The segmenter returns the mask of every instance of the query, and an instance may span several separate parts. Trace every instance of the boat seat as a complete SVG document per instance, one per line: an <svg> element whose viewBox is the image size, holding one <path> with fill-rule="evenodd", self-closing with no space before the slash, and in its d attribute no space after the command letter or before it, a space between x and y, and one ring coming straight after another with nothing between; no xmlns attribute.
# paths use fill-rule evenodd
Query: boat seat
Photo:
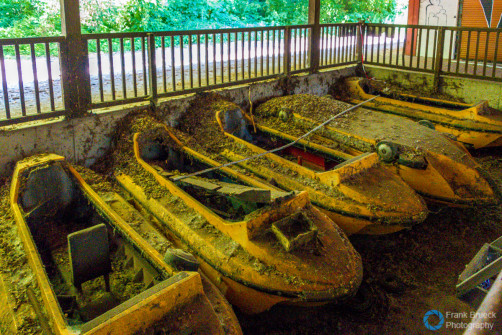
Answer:
<svg viewBox="0 0 502 335"><path fill-rule="evenodd" d="M99 224L92 227L72 233L67 236L72 281L73 285L81 291L81 285L85 282L99 277L104 276L107 291L110 292L109 275L111 271L111 265L109 245L107 228L105 224Z"/></svg>
<svg viewBox="0 0 502 335"><path fill-rule="evenodd" d="M21 196L21 204L27 216L37 217L53 215L54 211L63 210L72 202L75 196L74 184L69 176L64 170L61 165L55 164L31 171L28 176Z"/></svg>
<svg viewBox="0 0 502 335"><path fill-rule="evenodd" d="M223 120L225 132L232 134L246 141L251 141L252 137L247 128L247 123L242 112L239 108L235 108L237 109L229 110L225 111Z"/></svg>

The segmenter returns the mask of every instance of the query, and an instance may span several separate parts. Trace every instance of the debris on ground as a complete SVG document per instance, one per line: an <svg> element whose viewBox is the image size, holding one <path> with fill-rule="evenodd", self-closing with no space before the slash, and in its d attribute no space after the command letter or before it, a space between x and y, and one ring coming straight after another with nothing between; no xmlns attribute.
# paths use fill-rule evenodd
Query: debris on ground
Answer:
<svg viewBox="0 0 502 335"><path fill-rule="evenodd" d="M42 330L35 311L28 299L27 293L27 289L31 288L35 293L36 298L41 302L42 300L35 276L28 263L24 247L20 237L18 231L10 206L10 200L9 195L10 183L6 180L0 187L0 276L3 281L0 285L5 285L6 295L2 298L7 304L6 309L13 307L14 315L19 324L17 325L18 331L24 334L41 334ZM2 329L8 334L9 329ZM9 285L12 283L16 283L16 285Z"/></svg>

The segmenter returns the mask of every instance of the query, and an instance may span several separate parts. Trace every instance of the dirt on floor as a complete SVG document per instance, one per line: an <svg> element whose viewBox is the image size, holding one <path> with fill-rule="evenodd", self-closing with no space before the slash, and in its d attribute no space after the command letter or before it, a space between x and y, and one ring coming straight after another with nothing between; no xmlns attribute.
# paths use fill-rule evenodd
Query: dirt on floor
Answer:
<svg viewBox="0 0 502 335"><path fill-rule="evenodd" d="M373 303L364 311L357 311L366 305L358 298L341 305L328 305L317 308L303 308L284 306L276 306L266 313L250 316L237 313L245 334L429 334L423 323L424 314L430 310L439 310L444 316L448 312L470 312L474 310L470 306L455 297L455 287L459 274L484 243L490 242L502 235L502 209L458 209L430 206L432 212L426 221L410 230L384 236L352 236L351 241L356 249L362 255L364 270L364 279L360 291L366 293L362 295ZM436 334L462 334L465 329L453 329L443 326ZM502 161L500 157L485 158L487 164L497 163L498 170L502 170ZM469 322L471 318L455 319L446 317L446 322ZM431 324L437 324L436 320L431 320Z"/></svg>
<svg viewBox="0 0 502 335"><path fill-rule="evenodd" d="M384 236L351 236L351 242L363 258L364 279L358 296L342 304L308 308L287 306L276 306L262 314L249 316L236 311L245 334L429 334L423 323L424 314L430 310L438 310L446 316L446 312L472 312L473 308L455 297L455 286L458 276L483 244L490 242L502 235L502 208L457 209L430 205L431 214L426 221L412 229ZM23 321L20 329L27 334L41 332L34 313L26 298L26 287L34 284L28 280L32 275L26 262L8 203L8 184L0 182L0 247L2 275L21 285L9 290L17 312ZM126 118L119 131L119 139L110 155L97 166L106 177L110 176L111 166L115 166L118 170L133 172L152 197L160 198L166 195L165 191L132 160L132 134L155 125L157 121L149 116L140 116L139 121L132 124ZM476 160L502 185L502 149L482 149L473 153ZM214 122L215 118L207 119L192 117L190 132L219 145L220 137L206 132L208 128L220 130L216 127L209 127L206 121ZM109 191L108 179L83 169L77 169L88 179L96 180L91 184L102 191ZM436 334L461 334L465 329L451 329L445 324ZM455 319L446 317L446 322L470 322L470 317ZM190 210L181 206L177 215L190 215ZM172 203L180 203L179 199L171 197ZM194 329L187 329L187 333L193 333ZM170 321L165 328L168 334ZM193 224L206 225L201 221Z"/></svg>
<svg viewBox="0 0 502 335"><path fill-rule="evenodd" d="M35 276L29 265L21 238L19 236L17 227L10 207L9 196L10 182L7 180L0 184L0 277L3 282L1 285L5 288L6 293L2 300L3 305L3 309L12 311L12 315L15 319L17 323L17 330L23 334L38 334L42 332L37 315L27 296L27 290L31 289L35 292L35 296L40 303L41 299L40 293L37 287ZM0 328L5 334L9 334L8 329L1 327L7 327L3 323ZM13 322L8 316L7 319L1 319L0 322ZM10 283L17 283L17 285L10 285Z"/></svg>

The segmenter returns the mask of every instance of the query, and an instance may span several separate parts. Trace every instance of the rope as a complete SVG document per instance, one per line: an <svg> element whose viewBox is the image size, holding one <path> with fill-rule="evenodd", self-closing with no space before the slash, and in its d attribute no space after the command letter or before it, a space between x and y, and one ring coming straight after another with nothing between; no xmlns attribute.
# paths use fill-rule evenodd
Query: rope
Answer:
<svg viewBox="0 0 502 335"><path fill-rule="evenodd" d="M365 69L365 64L364 66L365 61L364 56L364 51L365 47L368 47L365 45L365 41L363 35L363 28L365 24L363 21L361 24L360 22L360 29L361 47L361 66L364 74L368 80L369 80L373 79L369 77ZM366 34L368 33L367 31Z"/></svg>
<svg viewBox="0 0 502 335"><path fill-rule="evenodd" d="M273 149L253 156L247 157L243 159L231 162L215 167L210 168L196 172L186 175L180 176L170 179L172 181L177 181L202 174L203 174L223 168L237 164L264 156L267 154L277 152L292 146L299 142L301 140L328 124L334 120L349 112L354 110L371 101L375 99L380 96L376 96L349 108L344 111L337 114L321 124L312 129L294 141L278 148Z"/></svg>
<svg viewBox="0 0 502 335"><path fill-rule="evenodd" d="M254 120L253 111L253 103L251 97L251 84L249 87L248 93L248 97L250 105L250 113L252 124L253 124L254 132L256 132L256 125Z"/></svg>

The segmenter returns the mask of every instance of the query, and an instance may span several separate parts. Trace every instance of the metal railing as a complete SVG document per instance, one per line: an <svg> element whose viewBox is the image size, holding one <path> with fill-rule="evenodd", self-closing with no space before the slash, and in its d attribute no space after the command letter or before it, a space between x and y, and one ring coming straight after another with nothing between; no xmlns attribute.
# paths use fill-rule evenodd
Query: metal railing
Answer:
<svg viewBox="0 0 502 335"><path fill-rule="evenodd" d="M502 52L499 53L499 46L502 47L501 35L502 29L463 28L453 27L448 27L443 30L444 38L444 45L443 49L446 56L442 63L441 71L446 74L475 78L479 78L502 81L502 61L498 61L502 56Z"/></svg>
<svg viewBox="0 0 502 335"><path fill-rule="evenodd" d="M320 44L320 68L325 68L335 66L355 64L360 61L360 54L360 24L355 23L343 24L325 24L321 25Z"/></svg>
<svg viewBox="0 0 502 335"><path fill-rule="evenodd" d="M64 57L64 37L43 37L36 38L0 39L0 65L2 93L3 97L0 101L0 109L3 113L0 117L4 123L12 123L28 121L63 115L65 111L62 95L61 79L54 73L59 73L59 59Z"/></svg>
<svg viewBox="0 0 502 335"><path fill-rule="evenodd" d="M160 97L183 93L191 92L212 87L221 87L230 84L237 84L275 76L284 73L284 67L285 27L267 27L262 28L227 29L223 30L206 30L179 32L167 32L153 33L156 43L156 52L162 57L157 57L157 68L161 67L160 73L157 77L157 83L160 88L158 96ZM163 39L168 39L169 52L164 52L164 46ZM171 79L170 85L166 85L166 77Z"/></svg>
<svg viewBox="0 0 502 335"><path fill-rule="evenodd" d="M210 88L217 88L276 77L280 75L310 70L310 48L311 26L300 26L207 30L114 34L99 34L83 35L88 42L92 102L90 107L98 108L194 92Z"/></svg>
<svg viewBox="0 0 502 335"><path fill-rule="evenodd" d="M148 54L148 33L114 33L112 34L102 34L82 35L87 42L89 69L89 79L91 86L91 107L97 108L143 101L149 97L149 77L148 73L150 58Z"/></svg>
<svg viewBox="0 0 502 335"><path fill-rule="evenodd" d="M498 51L502 29L451 27L437 27L414 25L367 24L352 23L207 30L131 33L92 34L75 37L50 37L0 40L0 65L2 97L0 101L0 126L61 115L77 117L92 109L145 101L156 103L159 98L246 83L302 72L315 72L320 69L362 63L434 74L434 84L437 89L443 75L502 81L502 52Z"/></svg>
<svg viewBox="0 0 502 335"><path fill-rule="evenodd" d="M363 28L363 57L362 61L366 64L410 70L434 74L434 88L439 89L439 80L444 75L473 78L496 81L502 81L502 53L498 49L502 46L501 35L502 29L462 27L437 27L417 25L364 24Z"/></svg>

